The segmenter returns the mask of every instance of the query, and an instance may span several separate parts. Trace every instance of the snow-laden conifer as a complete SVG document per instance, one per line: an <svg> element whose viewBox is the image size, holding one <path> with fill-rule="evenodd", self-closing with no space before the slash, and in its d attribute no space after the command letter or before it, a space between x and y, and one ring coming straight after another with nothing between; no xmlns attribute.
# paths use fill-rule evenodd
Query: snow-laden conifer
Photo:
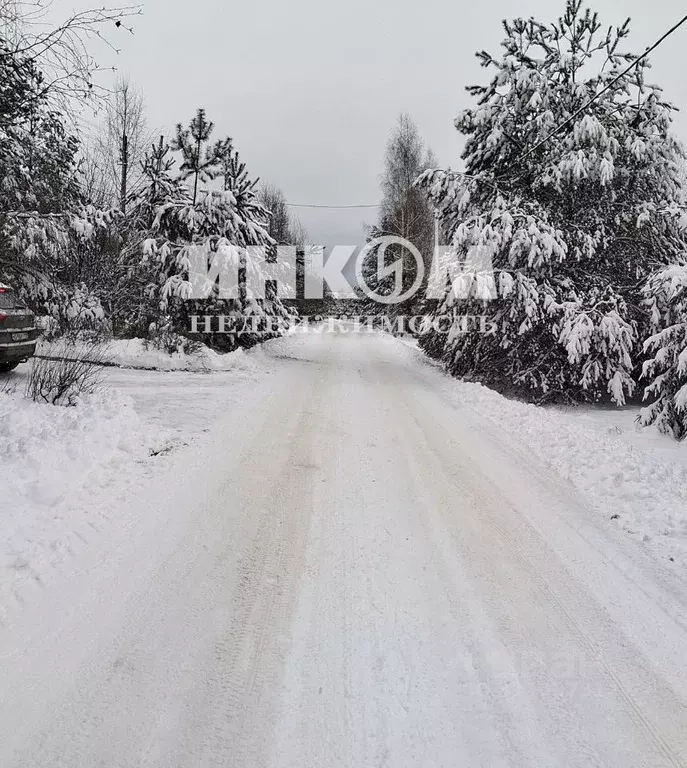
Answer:
<svg viewBox="0 0 687 768"><path fill-rule="evenodd" d="M482 65L493 73L489 83L468 88L477 103L459 115L454 124L466 138L464 157L466 175L445 171L428 171L420 179L441 215L444 230L451 234L454 270L470 260L493 269L497 299L484 301L462 286L445 297L436 312L455 318L453 334L426 333L422 342L428 351L443 358L452 372L527 394L532 400L609 398L619 405L636 390L643 317L640 292L650 272L682 251L682 237L679 225L682 148L671 132L672 106L665 100L659 87L647 81L649 64L643 59L606 92L600 93L636 58L623 50L630 24L604 30L596 14L582 8L581 0L568 0L563 17L549 26L532 19L504 22L505 35L500 56L478 53ZM460 315L481 313L497 329L495 334L456 331ZM565 125L566 121L592 99L592 103Z"/></svg>

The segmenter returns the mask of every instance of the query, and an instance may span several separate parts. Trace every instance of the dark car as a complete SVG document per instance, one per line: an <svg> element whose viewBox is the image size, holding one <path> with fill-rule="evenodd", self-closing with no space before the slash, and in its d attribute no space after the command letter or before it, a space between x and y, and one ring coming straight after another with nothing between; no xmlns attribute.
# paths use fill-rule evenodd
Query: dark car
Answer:
<svg viewBox="0 0 687 768"><path fill-rule="evenodd" d="M0 283L0 373L9 372L34 355L36 346L40 333L36 327L35 316L23 303L15 291L8 286Z"/></svg>

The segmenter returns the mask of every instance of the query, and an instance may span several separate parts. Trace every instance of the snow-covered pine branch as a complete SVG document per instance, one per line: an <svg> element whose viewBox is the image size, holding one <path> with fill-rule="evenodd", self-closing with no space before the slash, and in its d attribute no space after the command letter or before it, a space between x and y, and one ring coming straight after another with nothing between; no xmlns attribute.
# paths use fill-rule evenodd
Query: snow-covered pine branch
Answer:
<svg viewBox="0 0 687 768"><path fill-rule="evenodd" d="M102 330L106 323L106 311L94 286L102 283L101 275L108 244L117 238L120 216L118 211L104 211L88 206L77 211L60 214L41 214L37 212L8 212L0 215L0 229L4 238L3 255L0 259L0 273L19 290L34 310L50 319L52 332L83 330Z"/></svg>
<svg viewBox="0 0 687 768"><path fill-rule="evenodd" d="M645 341L644 350L649 357L643 365L643 376L650 382L645 391L645 399L651 402L642 412L641 419L644 424L656 424L661 431L681 440L687 437L687 262L682 261L662 270L651 277L645 289L646 299L651 315L651 321L654 334Z"/></svg>

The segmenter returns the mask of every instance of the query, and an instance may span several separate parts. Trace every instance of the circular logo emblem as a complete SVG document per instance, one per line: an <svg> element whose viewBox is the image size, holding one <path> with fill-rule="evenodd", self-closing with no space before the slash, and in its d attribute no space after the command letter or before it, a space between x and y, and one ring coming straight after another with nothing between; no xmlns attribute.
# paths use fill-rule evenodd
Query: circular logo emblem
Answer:
<svg viewBox="0 0 687 768"><path fill-rule="evenodd" d="M424 261L419 251L409 240L396 236L383 236L370 241L359 253L356 262L356 276L359 285L367 297L378 303L388 305L401 303L411 298L420 288L424 279L425 269ZM400 250L410 252L415 262L415 278L411 287L403 291L404 263L403 253L399 254L392 264L386 266L385 259L386 250L390 246L398 246ZM376 269L374 273L377 285L388 278L393 276L393 290L389 293L381 293L369 284L364 273L364 267L372 257L376 257Z"/></svg>

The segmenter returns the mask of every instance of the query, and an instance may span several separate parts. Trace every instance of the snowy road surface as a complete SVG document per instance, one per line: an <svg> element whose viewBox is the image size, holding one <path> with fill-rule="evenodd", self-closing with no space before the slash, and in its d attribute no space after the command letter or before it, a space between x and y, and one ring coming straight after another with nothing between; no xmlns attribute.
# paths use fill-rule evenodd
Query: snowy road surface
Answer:
<svg viewBox="0 0 687 768"><path fill-rule="evenodd" d="M414 352L383 336L309 334L266 345L271 368L234 407L218 415L211 437L138 498L121 501L137 512L78 558L78 566L0 630L0 761L2 768L168 768L503 767L562 768L687 766L687 609L680 575L663 571L635 541L586 508L569 487L462 405L440 372L418 363Z"/></svg>

